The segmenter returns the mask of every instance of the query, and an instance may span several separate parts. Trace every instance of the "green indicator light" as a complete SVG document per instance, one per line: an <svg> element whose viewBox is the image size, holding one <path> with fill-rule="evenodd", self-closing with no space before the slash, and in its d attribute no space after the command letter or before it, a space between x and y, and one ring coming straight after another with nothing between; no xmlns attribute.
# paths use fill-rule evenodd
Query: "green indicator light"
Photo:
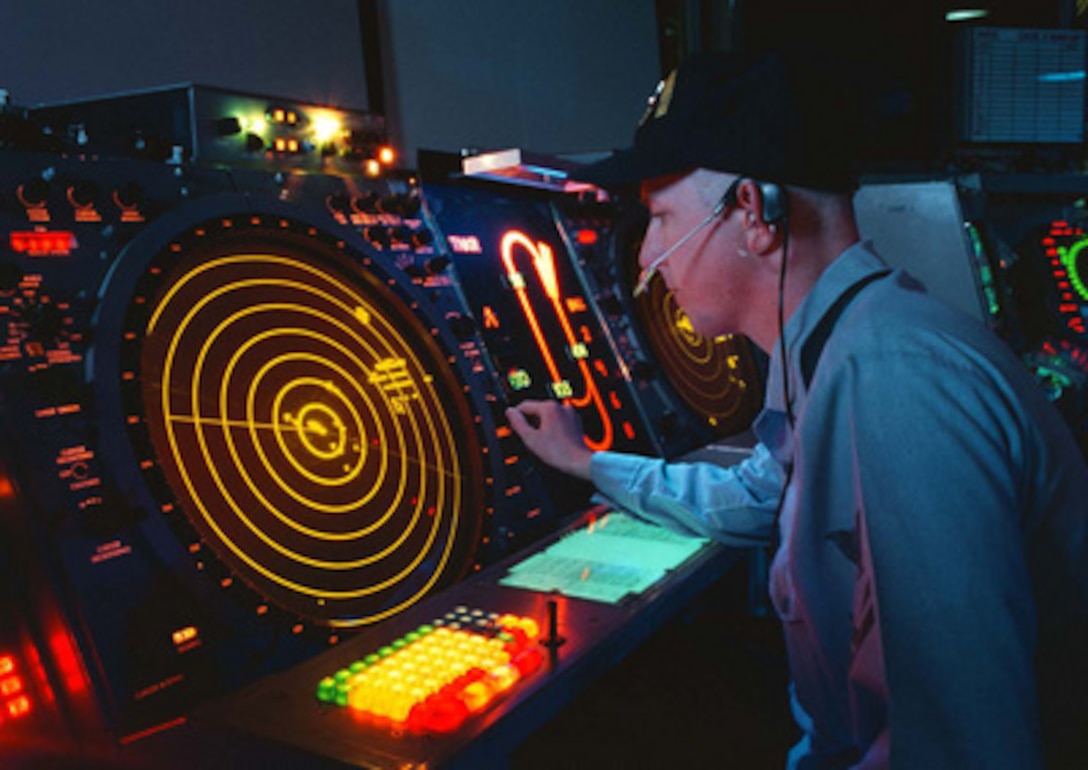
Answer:
<svg viewBox="0 0 1088 770"><path fill-rule="evenodd" d="M1061 389L1068 389L1073 386L1073 382L1068 376L1049 367L1044 365L1037 366L1036 372L1039 377L1046 380Z"/></svg>
<svg viewBox="0 0 1088 770"><path fill-rule="evenodd" d="M395 648L392 646L384 646L377 651L377 655L382 658L387 657L391 655L395 652Z"/></svg>
<svg viewBox="0 0 1088 770"><path fill-rule="evenodd" d="M367 667L367 663L362 660L357 660L350 664L349 669L352 674L358 673Z"/></svg>
<svg viewBox="0 0 1088 770"><path fill-rule="evenodd" d="M509 372L507 376L508 382L511 388L516 391L524 390L530 387L532 383L531 377L527 371L523 369L518 369Z"/></svg>
<svg viewBox="0 0 1088 770"><path fill-rule="evenodd" d="M363 662L368 666L374 665L379 661L381 656L376 653L372 653L364 657Z"/></svg>
<svg viewBox="0 0 1088 770"><path fill-rule="evenodd" d="M1076 291L1084 300L1088 300L1088 287L1077 269L1077 258L1081 251L1088 245L1088 241L1082 240L1067 248L1061 247L1057 250L1061 261L1065 267L1071 284Z"/></svg>
<svg viewBox="0 0 1088 770"><path fill-rule="evenodd" d="M979 280L987 305L989 315L993 318L999 317L1001 310L1000 301L996 289L992 270L986 259L985 252L979 232L973 223L967 222L964 227L977 265Z"/></svg>
<svg viewBox="0 0 1088 770"><path fill-rule="evenodd" d="M399 638L391 643L391 647L395 650L399 650L406 646L409 642L403 638Z"/></svg>
<svg viewBox="0 0 1088 770"><path fill-rule="evenodd" d="M334 701L337 689L336 682L332 677L324 677L318 684L316 695L319 700L326 703Z"/></svg>
<svg viewBox="0 0 1088 770"><path fill-rule="evenodd" d="M557 398L561 399L573 397L573 387L569 380L560 380L551 384L551 390L553 395Z"/></svg>
<svg viewBox="0 0 1088 770"><path fill-rule="evenodd" d="M408 643L412 643L417 641L422 637L419 633L415 631L405 634L404 638Z"/></svg>
<svg viewBox="0 0 1088 770"><path fill-rule="evenodd" d="M334 677L336 683L341 684L346 683L350 677L352 672L348 668L344 668L335 672Z"/></svg>
<svg viewBox="0 0 1088 770"><path fill-rule="evenodd" d="M417 630L418 633L422 635L430 634L434 631L434 627L429 624L425 624L420 626Z"/></svg>

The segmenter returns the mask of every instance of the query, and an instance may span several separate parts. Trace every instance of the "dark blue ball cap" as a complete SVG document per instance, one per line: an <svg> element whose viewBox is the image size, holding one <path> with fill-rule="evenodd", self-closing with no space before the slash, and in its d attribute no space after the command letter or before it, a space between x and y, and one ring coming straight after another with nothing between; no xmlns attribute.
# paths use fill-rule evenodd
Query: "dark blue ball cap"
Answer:
<svg viewBox="0 0 1088 770"><path fill-rule="evenodd" d="M743 175L760 180L837 192L851 192L856 186L853 162L857 116L856 101L837 68L809 57L765 53L757 56L720 52L691 56L658 84L636 129L632 147L615 151L607 158L574 171L572 178L607 188L620 188L653 178L674 175L701 168Z"/></svg>

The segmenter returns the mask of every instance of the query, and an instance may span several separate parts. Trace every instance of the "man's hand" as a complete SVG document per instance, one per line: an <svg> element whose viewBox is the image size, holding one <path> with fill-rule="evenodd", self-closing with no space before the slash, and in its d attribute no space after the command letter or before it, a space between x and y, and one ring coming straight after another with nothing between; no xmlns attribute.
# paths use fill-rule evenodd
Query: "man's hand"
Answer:
<svg viewBox="0 0 1088 770"><path fill-rule="evenodd" d="M520 437L528 449L545 462L569 474L586 480L590 480L590 463L593 453L585 444L580 418L573 408L556 401L544 400L528 400L506 410L506 416L512 428Z"/></svg>

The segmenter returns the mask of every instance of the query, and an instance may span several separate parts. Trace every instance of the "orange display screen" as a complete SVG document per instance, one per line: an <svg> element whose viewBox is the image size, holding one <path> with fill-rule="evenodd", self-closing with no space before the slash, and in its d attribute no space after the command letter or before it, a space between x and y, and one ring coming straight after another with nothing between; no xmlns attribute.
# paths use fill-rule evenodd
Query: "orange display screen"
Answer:
<svg viewBox="0 0 1088 770"><path fill-rule="evenodd" d="M434 588L457 579L470 568L483 510L480 448L472 428L472 416L441 348L405 302L336 247L297 231L289 222L249 222L241 220L195 228L172 244L147 271L129 334L139 351L139 391L132 394L133 428L150 445L152 488L160 489L162 512L178 526L195 560L226 566L225 580L239 582L280 610L325 626L348 627L374 622L402 611Z"/></svg>
<svg viewBox="0 0 1088 770"><path fill-rule="evenodd" d="M558 400L578 408L589 447L602 450L648 451L651 445L644 423L628 387L629 375L614 354L614 341L596 313L572 261L571 248L557 226L555 213L545 201L492 197L465 190L446 190L435 198L441 200L439 215L466 295L482 328L483 336L510 401L516 403L529 398Z"/></svg>

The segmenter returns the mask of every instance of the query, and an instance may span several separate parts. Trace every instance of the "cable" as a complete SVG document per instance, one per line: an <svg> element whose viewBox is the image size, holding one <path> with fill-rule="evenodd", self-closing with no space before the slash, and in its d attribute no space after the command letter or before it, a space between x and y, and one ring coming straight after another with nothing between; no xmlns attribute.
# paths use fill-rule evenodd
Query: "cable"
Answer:
<svg viewBox="0 0 1088 770"><path fill-rule="evenodd" d="M777 311L777 321L779 336L779 355L781 360L783 396L787 420L792 433L795 426L789 383L789 372L787 358L787 350L784 335L784 290L787 268L789 241L789 228L788 218L782 218L782 232L783 242L778 284Z"/></svg>
<svg viewBox="0 0 1088 770"><path fill-rule="evenodd" d="M772 560L781 545L780 521L784 506L786 493L792 480L794 465L792 452L795 448L794 438L795 422L792 407L789 380L789 371L784 333L784 292L789 244L789 224L787 215L781 219L783 241L778 283L777 310L777 323L779 335L779 355L781 363L782 383L782 390L787 422L790 430L791 456L785 471L785 476L771 527L770 550Z"/></svg>

